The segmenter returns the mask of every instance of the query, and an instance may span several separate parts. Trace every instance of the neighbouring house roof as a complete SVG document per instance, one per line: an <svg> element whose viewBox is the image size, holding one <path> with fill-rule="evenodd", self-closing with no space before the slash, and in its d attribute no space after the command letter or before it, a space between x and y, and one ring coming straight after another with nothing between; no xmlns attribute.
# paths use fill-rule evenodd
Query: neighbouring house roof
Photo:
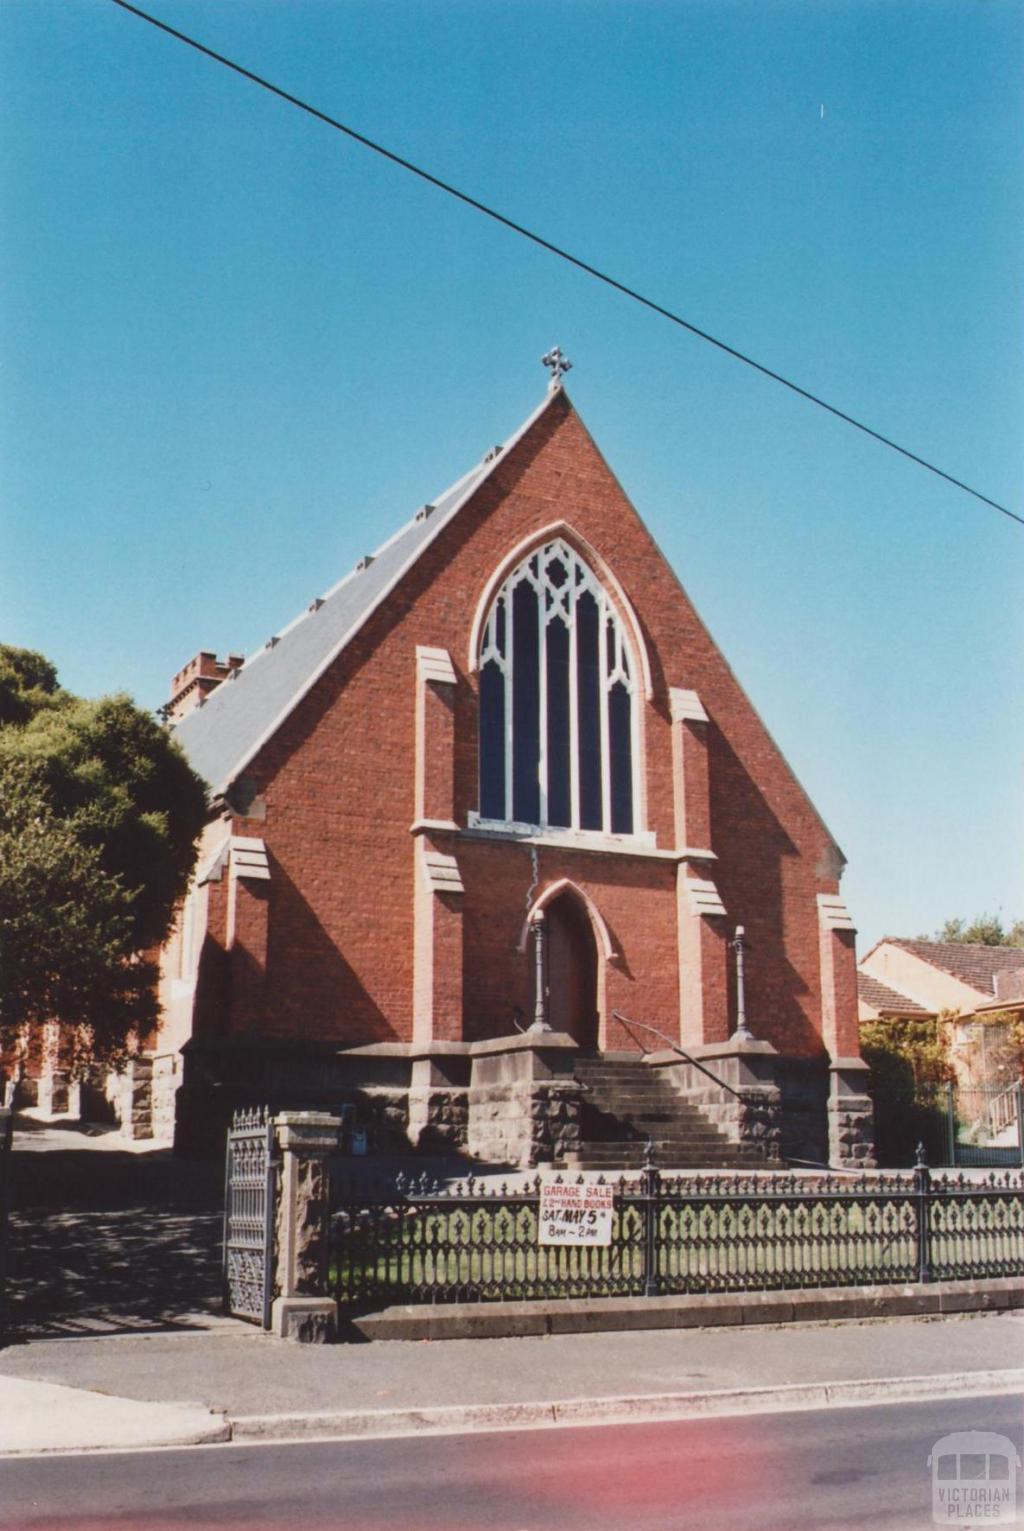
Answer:
<svg viewBox="0 0 1024 1531"><path fill-rule="evenodd" d="M935 1013L911 998L898 992L871 975L858 970L858 999L880 1013L899 1015L931 1015Z"/></svg>
<svg viewBox="0 0 1024 1531"><path fill-rule="evenodd" d="M888 943L910 953L922 961L949 974L988 998L996 993L995 979L997 973L1024 971L1024 948L962 943L943 943L885 937L879 945Z"/></svg>
<svg viewBox="0 0 1024 1531"><path fill-rule="evenodd" d="M174 734L195 770L207 781L215 797L225 792L423 552L488 478L495 467L549 407L560 391L550 393L514 434L432 502L419 509L414 518L287 627L268 641L267 646L219 684L202 706L195 708L174 727Z"/></svg>

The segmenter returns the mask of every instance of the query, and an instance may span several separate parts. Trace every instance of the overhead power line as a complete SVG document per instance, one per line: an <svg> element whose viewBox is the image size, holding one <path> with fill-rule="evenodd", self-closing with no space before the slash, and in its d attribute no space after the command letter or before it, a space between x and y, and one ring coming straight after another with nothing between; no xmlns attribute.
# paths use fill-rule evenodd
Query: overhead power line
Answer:
<svg viewBox="0 0 1024 1531"><path fill-rule="evenodd" d="M112 3L335 130L522 237L784 387L1023 526L1023 517L834 405L595 266L317 108L125 0L112 0Z"/></svg>

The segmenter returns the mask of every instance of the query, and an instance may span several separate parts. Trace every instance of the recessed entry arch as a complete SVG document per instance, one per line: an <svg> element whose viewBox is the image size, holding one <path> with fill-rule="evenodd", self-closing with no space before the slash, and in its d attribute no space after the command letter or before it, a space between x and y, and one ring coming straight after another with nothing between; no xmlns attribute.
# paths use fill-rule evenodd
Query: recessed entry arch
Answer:
<svg viewBox="0 0 1024 1531"><path fill-rule="evenodd" d="M544 921L544 948L545 1016L553 1030L572 1036L584 1052L597 1051L606 1027L606 968L616 955L607 925L591 899L571 880L562 878L548 887L536 900L522 928L518 948L530 965L531 1011L536 1004L536 965L530 937L538 917Z"/></svg>
<svg viewBox="0 0 1024 1531"><path fill-rule="evenodd" d="M618 956L607 925L595 903L579 885L569 878L560 878L545 888L534 901L522 925L517 949L521 952L527 951L532 923L537 912L546 910L552 902L567 893L578 901L583 908L592 926L599 954L605 962L615 961Z"/></svg>

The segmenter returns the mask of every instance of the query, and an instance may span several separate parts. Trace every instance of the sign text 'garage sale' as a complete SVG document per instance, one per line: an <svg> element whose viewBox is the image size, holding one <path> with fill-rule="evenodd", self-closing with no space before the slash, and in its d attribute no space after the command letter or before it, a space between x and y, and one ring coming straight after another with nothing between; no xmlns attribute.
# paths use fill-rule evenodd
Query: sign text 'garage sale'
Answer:
<svg viewBox="0 0 1024 1531"><path fill-rule="evenodd" d="M585 1177L582 1184L563 1182L554 1174L547 1172L541 1174L539 1220L539 1244L553 1246L610 1246L612 1237L613 1187Z"/></svg>

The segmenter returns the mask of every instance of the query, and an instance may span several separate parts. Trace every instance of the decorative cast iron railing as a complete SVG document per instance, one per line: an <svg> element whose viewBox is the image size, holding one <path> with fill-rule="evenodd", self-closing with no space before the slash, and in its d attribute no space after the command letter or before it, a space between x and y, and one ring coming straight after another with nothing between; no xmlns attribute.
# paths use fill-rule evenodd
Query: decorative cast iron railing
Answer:
<svg viewBox="0 0 1024 1531"><path fill-rule="evenodd" d="M272 1293L276 1166L274 1160L274 1128L267 1108L235 1112L227 1138L223 1256L224 1300L227 1313L269 1327Z"/></svg>
<svg viewBox="0 0 1024 1531"><path fill-rule="evenodd" d="M519 1189L468 1181L447 1185L416 1179L374 1189L357 1183L335 1186L330 1275L332 1293L341 1303L357 1305L730 1292L895 1283L1024 1274L1024 1175L1008 1173L979 1182L932 1176L922 1163L913 1174L850 1177L665 1175L649 1163L638 1179L611 1178L615 1193L611 1243L606 1247L544 1247L538 1244L539 1177Z"/></svg>

